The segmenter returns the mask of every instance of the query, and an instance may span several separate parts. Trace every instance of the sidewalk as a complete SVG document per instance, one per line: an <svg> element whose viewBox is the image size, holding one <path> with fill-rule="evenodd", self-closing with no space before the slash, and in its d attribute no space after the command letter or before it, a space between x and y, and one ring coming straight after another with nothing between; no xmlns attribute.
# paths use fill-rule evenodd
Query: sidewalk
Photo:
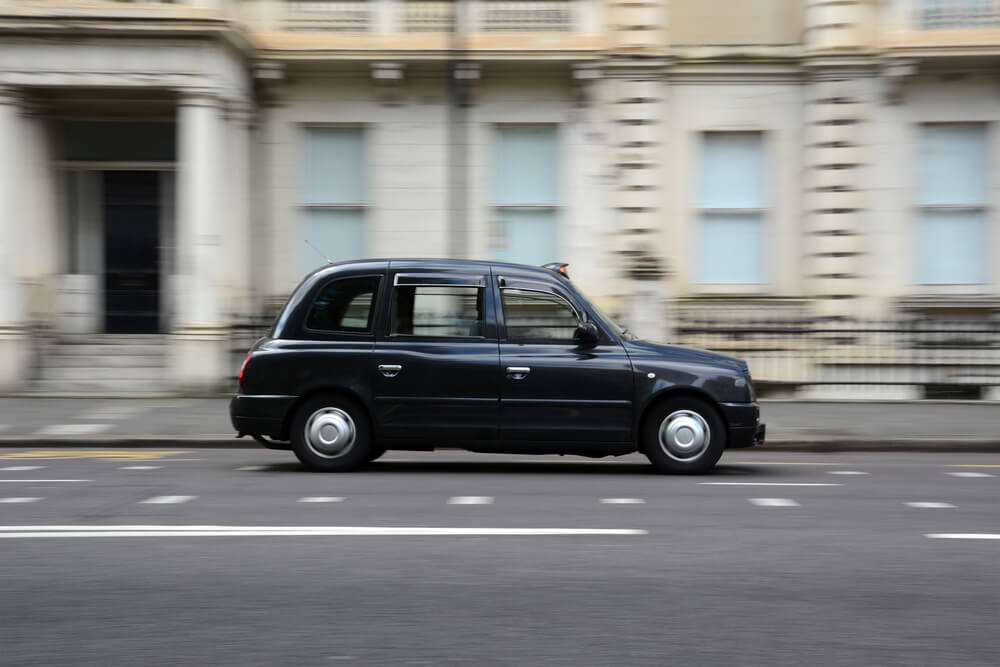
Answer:
<svg viewBox="0 0 1000 667"><path fill-rule="evenodd" d="M983 402L840 402L762 401L762 418L767 424L767 443L763 449L815 451L859 450L921 451L1000 451L1000 404ZM16 398L0 398L0 447L39 446L166 446L257 447L250 438L236 439L228 418L228 398Z"/></svg>

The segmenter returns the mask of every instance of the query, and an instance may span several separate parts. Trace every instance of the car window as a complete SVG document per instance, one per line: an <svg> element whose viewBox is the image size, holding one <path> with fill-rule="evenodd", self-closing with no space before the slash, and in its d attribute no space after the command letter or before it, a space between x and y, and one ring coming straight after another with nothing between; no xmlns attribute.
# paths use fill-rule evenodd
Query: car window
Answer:
<svg viewBox="0 0 1000 667"><path fill-rule="evenodd" d="M396 334L437 337L479 337L484 335L484 291L483 287L435 285L431 286L396 286L391 333Z"/></svg>
<svg viewBox="0 0 1000 667"><path fill-rule="evenodd" d="M331 282L322 289L311 307L306 320L307 329L324 331L371 332L375 298L380 280L378 275L353 278L345 278Z"/></svg>
<svg viewBox="0 0 1000 667"><path fill-rule="evenodd" d="M562 299L554 295L541 292L506 288L501 291L507 335L508 340L514 342L573 342L575 332L579 324L579 319L570 305Z"/></svg>

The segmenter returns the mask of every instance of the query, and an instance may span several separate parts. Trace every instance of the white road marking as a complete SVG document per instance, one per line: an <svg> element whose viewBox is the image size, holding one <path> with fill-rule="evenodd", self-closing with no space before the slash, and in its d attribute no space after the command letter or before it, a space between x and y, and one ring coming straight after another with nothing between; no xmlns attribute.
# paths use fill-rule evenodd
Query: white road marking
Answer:
<svg viewBox="0 0 1000 667"><path fill-rule="evenodd" d="M641 498L602 498L599 503L606 504L645 504L645 500Z"/></svg>
<svg viewBox="0 0 1000 667"><path fill-rule="evenodd" d="M104 432L111 429L113 425L102 423L97 423L93 424L59 424L46 426L36 431L34 435L39 436L51 436L49 437L62 436L90 435Z"/></svg>
<svg viewBox="0 0 1000 667"><path fill-rule="evenodd" d="M0 479L0 483L60 483L65 482L74 483L93 482L89 479Z"/></svg>
<svg viewBox="0 0 1000 667"><path fill-rule="evenodd" d="M909 507L914 508L938 509L949 508L955 508L956 506L950 503L940 502L917 501L915 502L905 502L904 504Z"/></svg>
<svg viewBox="0 0 1000 667"><path fill-rule="evenodd" d="M150 470L159 469L163 466L143 465L132 465L128 466L121 466L120 469L125 470Z"/></svg>
<svg viewBox="0 0 1000 667"><path fill-rule="evenodd" d="M164 496L157 496L141 501L141 504L176 504L188 502L196 498L198 496L178 495L166 495Z"/></svg>
<svg viewBox="0 0 1000 667"><path fill-rule="evenodd" d="M1 468L0 467L0 471L27 471L38 470L43 468L46 466L20 465L15 466L9 466Z"/></svg>
<svg viewBox="0 0 1000 667"><path fill-rule="evenodd" d="M768 482L698 482L702 485L745 486L772 486L795 487L821 487L842 486L838 483L790 483Z"/></svg>
<svg viewBox="0 0 1000 667"><path fill-rule="evenodd" d="M828 471L828 474L835 475L869 475L869 473L861 471L841 470L835 471Z"/></svg>
<svg viewBox="0 0 1000 667"><path fill-rule="evenodd" d="M345 497L333 497L313 496L311 497L304 497L299 499L298 502L303 503L338 503L343 501Z"/></svg>
<svg viewBox="0 0 1000 667"><path fill-rule="evenodd" d="M978 533L940 533L938 534L925 534L925 537L936 539L959 539L982 540L1000 540L1000 534Z"/></svg>
<svg viewBox="0 0 1000 667"><path fill-rule="evenodd" d="M0 498L0 503L30 503L39 501L44 499L40 497L8 497L6 498Z"/></svg>
<svg viewBox="0 0 1000 667"><path fill-rule="evenodd" d="M752 504L757 506L772 507L786 507L799 506L799 503L794 500L785 498L749 498L748 501Z"/></svg>
<svg viewBox="0 0 1000 667"><path fill-rule="evenodd" d="M956 472L949 472L946 474L957 477L970 478L976 478L993 477L994 475L987 473L982 472L966 471L960 471Z"/></svg>
<svg viewBox="0 0 1000 667"><path fill-rule="evenodd" d="M494 497L488 496L456 496L448 499L447 504L458 504L462 505L469 504L492 504L494 501Z"/></svg>
<svg viewBox="0 0 1000 667"><path fill-rule="evenodd" d="M269 469L270 466L260 465L248 465L235 468L234 470L239 471L260 471Z"/></svg>
<svg viewBox="0 0 1000 667"><path fill-rule="evenodd" d="M18 526L0 526L0 538L36 538L45 537L82 538L105 537L235 537L258 536L274 537L287 536L584 536L647 535L649 531L637 529L551 528L483 528L461 527L392 527L370 526L196 526L141 525L85 526L60 525L50 526L22 525Z"/></svg>

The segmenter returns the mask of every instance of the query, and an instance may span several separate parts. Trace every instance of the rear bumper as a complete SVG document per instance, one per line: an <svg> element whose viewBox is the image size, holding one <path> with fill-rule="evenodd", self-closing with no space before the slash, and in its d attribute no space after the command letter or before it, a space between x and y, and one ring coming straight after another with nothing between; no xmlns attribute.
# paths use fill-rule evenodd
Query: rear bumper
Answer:
<svg viewBox="0 0 1000 667"><path fill-rule="evenodd" d="M238 433L259 436L266 436L281 440L283 427L290 409L297 397L280 395L244 395L240 394L233 397L230 403L230 416L233 427Z"/></svg>
<svg viewBox="0 0 1000 667"><path fill-rule="evenodd" d="M738 404L734 403L725 403L721 406L727 422L729 426L727 448L747 448L763 444L766 436L766 425L760 422L760 415L759 404L755 403Z"/></svg>

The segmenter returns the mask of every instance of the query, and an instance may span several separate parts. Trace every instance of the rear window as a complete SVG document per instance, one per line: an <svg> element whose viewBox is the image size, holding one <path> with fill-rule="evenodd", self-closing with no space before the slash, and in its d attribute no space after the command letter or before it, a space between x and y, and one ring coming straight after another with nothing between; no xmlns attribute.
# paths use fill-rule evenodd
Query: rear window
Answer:
<svg viewBox="0 0 1000 667"><path fill-rule="evenodd" d="M380 276L364 276L335 280L323 287L310 309L306 319L306 329L322 331L358 333L371 332L375 299L380 281Z"/></svg>

